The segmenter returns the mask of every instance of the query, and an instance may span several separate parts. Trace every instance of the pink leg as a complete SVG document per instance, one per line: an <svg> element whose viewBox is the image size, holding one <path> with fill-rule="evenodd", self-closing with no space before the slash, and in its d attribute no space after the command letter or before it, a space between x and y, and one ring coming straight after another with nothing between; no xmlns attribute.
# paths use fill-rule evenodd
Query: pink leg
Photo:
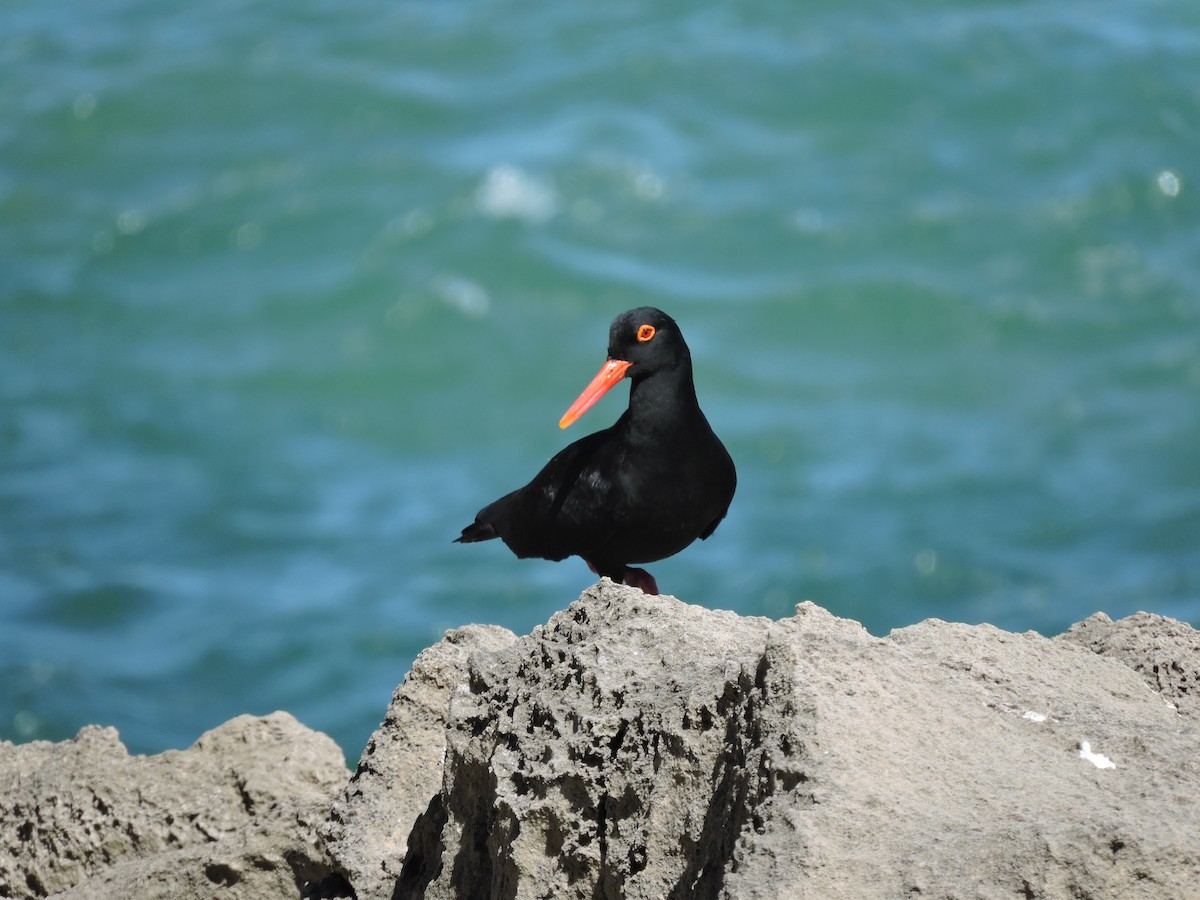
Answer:
<svg viewBox="0 0 1200 900"><path fill-rule="evenodd" d="M627 585L638 588L644 593L650 595L659 595L659 590L654 578L646 569L631 567L626 567L623 577L623 582Z"/></svg>

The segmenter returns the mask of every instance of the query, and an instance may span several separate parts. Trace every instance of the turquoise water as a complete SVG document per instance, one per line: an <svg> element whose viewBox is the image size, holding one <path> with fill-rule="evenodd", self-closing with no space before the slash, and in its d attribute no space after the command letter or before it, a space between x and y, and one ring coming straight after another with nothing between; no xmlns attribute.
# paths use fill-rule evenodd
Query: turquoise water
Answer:
<svg viewBox="0 0 1200 900"><path fill-rule="evenodd" d="M565 441L612 422L625 399L618 390L564 434L556 420L602 362L609 320L628 306L656 304L678 318L694 352L701 403L739 465L739 495L715 537L651 568L664 590L698 604L778 617L809 598L880 633L932 616L1052 634L1099 609L1119 618L1141 608L1200 623L1200 10L1190 2L753 5L316 2L277 4L70 1L0 8L0 739L65 738L89 721L116 725L134 751L180 747L233 714L287 708L357 755L415 654L450 626L493 621L523 633L569 603L593 578L581 562L516 561L502 546L450 544L480 506L528 479Z"/></svg>

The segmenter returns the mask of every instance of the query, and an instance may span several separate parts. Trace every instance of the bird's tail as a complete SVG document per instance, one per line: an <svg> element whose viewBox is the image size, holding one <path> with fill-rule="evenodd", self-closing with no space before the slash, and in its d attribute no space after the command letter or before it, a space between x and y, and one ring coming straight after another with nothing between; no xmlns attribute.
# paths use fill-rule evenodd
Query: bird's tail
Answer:
<svg viewBox="0 0 1200 900"><path fill-rule="evenodd" d="M452 542L466 543L490 540L498 537L498 534L490 523L476 521L463 529L461 535Z"/></svg>

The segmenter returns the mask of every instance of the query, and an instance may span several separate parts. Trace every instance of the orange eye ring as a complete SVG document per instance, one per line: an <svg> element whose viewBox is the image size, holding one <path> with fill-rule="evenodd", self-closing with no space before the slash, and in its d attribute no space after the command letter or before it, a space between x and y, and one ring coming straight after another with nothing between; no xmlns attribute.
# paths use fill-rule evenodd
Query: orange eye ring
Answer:
<svg viewBox="0 0 1200 900"><path fill-rule="evenodd" d="M645 324L641 324L637 330L636 337L639 342L648 342L654 337L656 330L653 325Z"/></svg>

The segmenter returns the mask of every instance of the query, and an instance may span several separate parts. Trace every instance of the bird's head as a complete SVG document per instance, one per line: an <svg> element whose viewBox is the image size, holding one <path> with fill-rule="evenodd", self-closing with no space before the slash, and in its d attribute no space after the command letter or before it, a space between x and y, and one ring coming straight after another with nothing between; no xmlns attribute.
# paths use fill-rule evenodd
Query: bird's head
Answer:
<svg viewBox="0 0 1200 900"><path fill-rule="evenodd" d="M560 420L560 428L566 428L581 416L609 390L627 376L636 381L658 372L690 364L690 353L675 321L665 313L653 307L642 307L624 312L615 318L610 328L608 358L600 371Z"/></svg>

